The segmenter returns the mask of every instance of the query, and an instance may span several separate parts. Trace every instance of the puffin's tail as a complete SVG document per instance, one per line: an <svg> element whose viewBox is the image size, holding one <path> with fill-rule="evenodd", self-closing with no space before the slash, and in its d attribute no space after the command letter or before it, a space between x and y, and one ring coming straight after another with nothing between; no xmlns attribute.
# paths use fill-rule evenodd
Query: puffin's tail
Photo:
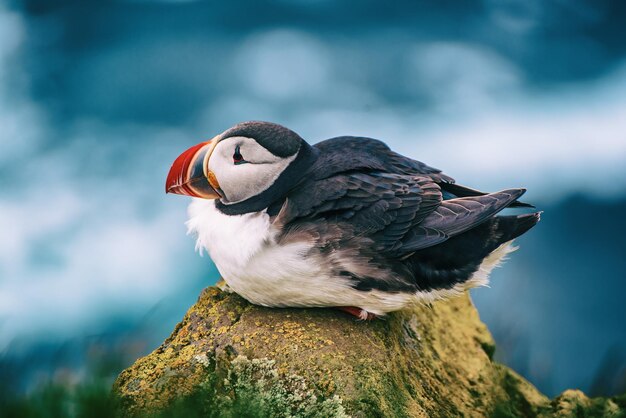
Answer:
<svg viewBox="0 0 626 418"><path fill-rule="evenodd" d="M407 265L413 271L420 289L416 295L427 301L455 295L466 289L488 284L488 278L492 269L499 265L505 256L517 248L512 246L511 241L532 228L540 219L541 212L514 216L496 216L484 222L472 229L451 238L443 243L418 251L406 260Z"/></svg>

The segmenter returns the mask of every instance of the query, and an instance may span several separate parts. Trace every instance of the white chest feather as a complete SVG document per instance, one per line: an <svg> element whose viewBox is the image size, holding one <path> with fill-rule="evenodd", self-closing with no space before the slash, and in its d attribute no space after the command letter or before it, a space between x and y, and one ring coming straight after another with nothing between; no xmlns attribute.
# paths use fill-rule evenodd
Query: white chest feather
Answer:
<svg viewBox="0 0 626 418"><path fill-rule="evenodd" d="M335 280L327 276L323 271L312 242L303 241L284 244L277 244L276 239L278 232L271 224L268 215L264 212L236 215L226 215L217 210L214 201L195 199L189 207L188 231L197 235L196 247L201 251L205 249L216 265L223 278L232 290L254 303L267 306L326 306L335 303L329 299L329 295L343 295L348 284L341 280Z"/></svg>

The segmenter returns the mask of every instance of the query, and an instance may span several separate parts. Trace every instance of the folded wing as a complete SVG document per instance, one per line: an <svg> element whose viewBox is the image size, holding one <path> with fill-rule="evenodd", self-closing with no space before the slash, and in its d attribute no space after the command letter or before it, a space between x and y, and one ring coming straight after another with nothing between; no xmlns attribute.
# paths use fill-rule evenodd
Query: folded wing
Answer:
<svg viewBox="0 0 626 418"><path fill-rule="evenodd" d="M289 195L276 220L284 225L295 225L300 221L320 219L349 226L355 237L369 237L373 242L374 250L400 258L412 252L441 243L452 237L477 226L511 204L524 193L524 189L513 189L485 195L444 200L440 185L430 176L406 175L372 171L368 173L356 172L346 172L318 180L311 179Z"/></svg>

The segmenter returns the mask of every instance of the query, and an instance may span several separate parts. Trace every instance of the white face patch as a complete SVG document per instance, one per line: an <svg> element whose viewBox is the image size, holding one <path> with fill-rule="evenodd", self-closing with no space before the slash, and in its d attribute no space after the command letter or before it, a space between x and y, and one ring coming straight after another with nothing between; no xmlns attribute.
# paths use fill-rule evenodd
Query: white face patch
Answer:
<svg viewBox="0 0 626 418"><path fill-rule="evenodd" d="M209 159L209 169L216 177L224 194L223 202L227 204L240 202L261 193L269 188L292 161L296 158L297 154L284 158L276 156L256 142L253 138L243 137L230 137L219 142L215 148ZM241 156L246 163L236 164L233 157L238 146Z"/></svg>

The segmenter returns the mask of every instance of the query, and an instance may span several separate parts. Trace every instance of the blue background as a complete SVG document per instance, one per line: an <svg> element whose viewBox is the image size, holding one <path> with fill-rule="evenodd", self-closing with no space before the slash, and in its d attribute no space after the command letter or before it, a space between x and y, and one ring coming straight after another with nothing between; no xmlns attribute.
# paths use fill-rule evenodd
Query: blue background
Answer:
<svg viewBox="0 0 626 418"><path fill-rule="evenodd" d="M347 133L384 139L395 150L444 170L463 184L486 190L523 186L529 189L526 199L545 211L541 224L519 240L520 250L492 276L492 288L473 291L475 303L498 342L497 356L551 396L571 386L599 395L626 391L626 241L626 3L617 1L565 0L399 1L384 3L370 1L290 0L221 2L187 1L1 1L0 5L0 348L2 369L24 389L49 376L73 383L84 378L89 360L113 353L119 369L159 344L203 289L219 276L208 258L196 255L192 238L185 235L187 198L163 195L164 179L172 161L182 151L242 120L274 120L295 130L311 142Z"/></svg>

